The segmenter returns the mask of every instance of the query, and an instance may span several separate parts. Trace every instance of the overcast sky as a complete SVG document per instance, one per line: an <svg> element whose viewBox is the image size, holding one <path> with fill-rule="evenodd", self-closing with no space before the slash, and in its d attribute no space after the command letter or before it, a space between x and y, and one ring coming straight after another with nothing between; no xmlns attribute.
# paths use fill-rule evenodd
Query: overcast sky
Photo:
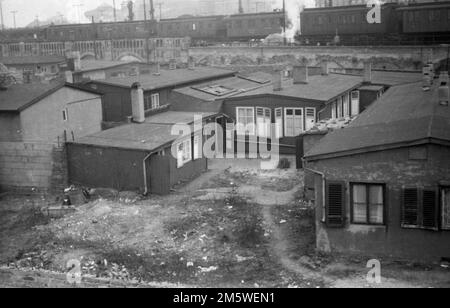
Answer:
<svg viewBox="0 0 450 308"><path fill-rule="evenodd" d="M44 20L57 15L62 14L71 21L78 21L77 9L76 5L81 4L84 6L80 7L81 14L81 18L85 18L83 12L89 10L93 9L104 3L112 4L114 0L3 0L3 10L6 27L13 27L13 15L10 11L18 11L16 17L17 27L22 27L27 25L33 21L38 15L40 20ZM156 2L160 2L170 3L170 0L156 0ZM118 7L123 0L116 0L116 4ZM300 0L307 2L311 2L314 0ZM286 0L289 1L300 1L298 0ZM195 1L193 0L183 0L186 1ZM228 0L231 1L238 1L236 0Z"/></svg>

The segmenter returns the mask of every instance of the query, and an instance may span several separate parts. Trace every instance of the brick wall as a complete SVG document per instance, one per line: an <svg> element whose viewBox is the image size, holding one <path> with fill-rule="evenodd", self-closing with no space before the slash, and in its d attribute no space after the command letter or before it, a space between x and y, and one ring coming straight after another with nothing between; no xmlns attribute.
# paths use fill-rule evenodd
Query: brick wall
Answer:
<svg viewBox="0 0 450 308"><path fill-rule="evenodd" d="M28 189L35 188L40 190L55 191L64 188L67 183L66 153L64 148L58 147L52 144L36 143L10 142L0 142L0 189Z"/></svg>

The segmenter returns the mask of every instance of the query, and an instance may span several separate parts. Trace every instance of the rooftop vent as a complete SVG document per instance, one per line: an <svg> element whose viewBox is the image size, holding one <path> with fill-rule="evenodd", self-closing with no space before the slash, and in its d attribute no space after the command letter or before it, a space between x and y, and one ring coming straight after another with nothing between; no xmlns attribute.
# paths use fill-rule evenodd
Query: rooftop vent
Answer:
<svg viewBox="0 0 450 308"><path fill-rule="evenodd" d="M282 89L282 72L278 72L273 75L273 91L281 91Z"/></svg>
<svg viewBox="0 0 450 308"><path fill-rule="evenodd" d="M171 59L169 62L169 69L172 70L176 70L177 68L177 64L175 59Z"/></svg>
<svg viewBox="0 0 450 308"><path fill-rule="evenodd" d="M143 90L140 83L138 82L137 82L132 85L131 90L132 115L133 121L137 123L141 123L145 122L145 114L144 99Z"/></svg>
<svg viewBox="0 0 450 308"><path fill-rule="evenodd" d="M155 68L155 72L152 74L158 76L160 75L160 63L156 63Z"/></svg>
<svg viewBox="0 0 450 308"><path fill-rule="evenodd" d="M432 85L432 81L430 76L428 72L424 72L423 75L423 87L422 85L423 91L430 91L431 85Z"/></svg>
<svg viewBox="0 0 450 308"><path fill-rule="evenodd" d="M293 74L294 84L307 84L308 82L308 67L306 66L295 66L293 70Z"/></svg>
<svg viewBox="0 0 450 308"><path fill-rule="evenodd" d="M438 89L438 96L439 104L443 106L447 106L448 108L450 101L450 96L449 81L444 79L443 78L440 82L440 85Z"/></svg>
<svg viewBox="0 0 450 308"><path fill-rule="evenodd" d="M188 69L192 70L195 69L195 62L193 58L194 57L189 57L188 62Z"/></svg>
<svg viewBox="0 0 450 308"><path fill-rule="evenodd" d="M369 83L373 82L372 81L372 64L368 62L364 63L363 81Z"/></svg>

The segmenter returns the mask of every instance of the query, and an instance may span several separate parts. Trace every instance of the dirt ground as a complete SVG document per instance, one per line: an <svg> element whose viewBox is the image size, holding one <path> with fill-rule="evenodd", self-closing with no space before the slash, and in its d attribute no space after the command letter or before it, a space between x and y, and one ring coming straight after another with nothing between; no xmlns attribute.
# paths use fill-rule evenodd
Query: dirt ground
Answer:
<svg viewBox="0 0 450 308"><path fill-rule="evenodd" d="M450 287L450 271L437 265L412 264L383 260L382 285L370 285L365 281L367 257L318 255L314 249L313 207L302 200L303 173L294 169L284 170L260 170L258 161L211 161L209 171L185 186L181 185L169 196L150 196L144 199L134 194L102 194L63 218L51 220L41 213L41 207L61 203L53 196L21 196L7 195L0 198L0 271L0 286L70 286L64 278L69 260L80 261L84 286L140 287L144 286L219 287L302 287L311 288L334 287Z"/></svg>

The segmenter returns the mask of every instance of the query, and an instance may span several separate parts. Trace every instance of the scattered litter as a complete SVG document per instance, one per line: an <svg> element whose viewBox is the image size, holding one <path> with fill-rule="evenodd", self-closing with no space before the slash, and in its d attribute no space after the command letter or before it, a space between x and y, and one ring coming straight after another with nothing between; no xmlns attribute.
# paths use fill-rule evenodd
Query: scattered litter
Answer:
<svg viewBox="0 0 450 308"><path fill-rule="evenodd" d="M192 262L187 262L187 267L193 267L194 265L194 263Z"/></svg>
<svg viewBox="0 0 450 308"><path fill-rule="evenodd" d="M281 219L280 224L284 224L288 222L286 220L282 220Z"/></svg>
<svg viewBox="0 0 450 308"><path fill-rule="evenodd" d="M244 257L237 255L236 254L237 262L239 263L254 259L254 257Z"/></svg>
<svg viewBox="0 0 450 308"><path fill-rule="evenodd" d="M215 271L219 268L217 266L213 266L206 268L204 268L200 266L198 267L202 273L206 273L214 271Z"/></svg>

